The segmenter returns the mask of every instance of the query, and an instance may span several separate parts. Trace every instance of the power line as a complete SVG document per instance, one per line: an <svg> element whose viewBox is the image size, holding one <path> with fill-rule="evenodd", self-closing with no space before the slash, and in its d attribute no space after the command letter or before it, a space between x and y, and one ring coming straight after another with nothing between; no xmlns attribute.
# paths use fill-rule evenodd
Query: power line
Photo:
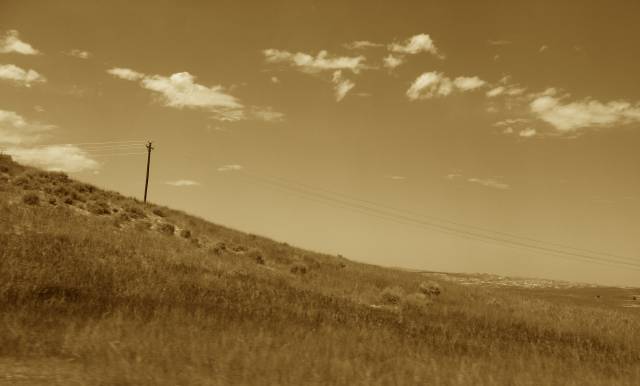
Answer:
<svg viewBox="0 0 640 386"><path fill-rule="evenodd" d="M369 215L382 216L388 220L405 222L438 231L442 233L452 234L459 237L469 238L486 242L517 248L524 248L572 260L609 265L613 264L618 265L623 265L629 268L636 269L640 268L640 264L621 261L614 259L594 256L560 250L539 245L532 244L475 233L467 230L445 226L424 221L407 216L398 215L393 213L362 205L356 204L329 196L306 190L299 189L285 184L272 181L268 179L245 172L244 175L257 179L267 184L307 196L326 201L331 204L338 204L342 207L347 207L354 210L363 212Z"/></svg>
<svg viewBox="0 0 640 386"><path fill-rule="evenodd" d="M45 144L36 145L35 147L60 146L69 146L92 145L96 145L113 144L136 143L143 144L146 142L143 140L128 140L126 141L118 141L96 142L74 143Z"/></svg>
<svg viewBox="0 0 640 386"><path fill-rule="evenodd" d="M438 217L396 208L391 206L364 199L362 199L342 193L290 180L285 179L281 177L267 176L267 178L284 182L282 183L294 184L302 187L308 189L321 191L355 201L375 206L403 214L429 219L433 221L437 221L461 227L475 230L490 234L494 234L524 241L544 244L551 246L583 252L608 257L614 257L618 259L630 261L634 263L640 263L640 259L623 256L605 252L576 247L560 243L547 241L543 240L490 229L449 220Z"/></svg>

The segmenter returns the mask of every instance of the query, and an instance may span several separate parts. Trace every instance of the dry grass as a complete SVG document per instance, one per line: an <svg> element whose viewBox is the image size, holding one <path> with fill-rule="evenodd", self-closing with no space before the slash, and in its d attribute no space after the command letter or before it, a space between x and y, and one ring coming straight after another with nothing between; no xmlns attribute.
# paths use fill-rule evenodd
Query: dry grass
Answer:
<svg viewBox="0 0 640 386"><path fill-rule="evenodd" d="M170 209L149 205L68 180L58 175L27 169L0 159L8 171L0 174L0 214L0 359L29 363L69 363L75 384L98 385L167 385L292 384L380 385L419 384L450 385L640 385L640 318L635 314L584 306L568 306L536 299L504 290L469 288L446 282L425 284L422 275L351 262L341 257L318 254L222 227ZM190 238L162 234L161 223L190 231ZM39 205L24 205L21 197L30 189L42 195ZM75 194L86 200L65 204L63 198ZM111 213L92 214L93 202L100 208L109 208ZM429 286L441 289L440 296L426 296ZM49 197L59 197L57 205L49 204Z"/></svg>

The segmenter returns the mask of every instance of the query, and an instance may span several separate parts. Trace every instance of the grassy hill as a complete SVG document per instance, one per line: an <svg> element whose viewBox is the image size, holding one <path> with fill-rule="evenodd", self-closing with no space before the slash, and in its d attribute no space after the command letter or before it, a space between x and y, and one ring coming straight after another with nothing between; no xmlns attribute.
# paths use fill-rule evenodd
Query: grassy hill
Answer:
<svg viewBox="0 0 640 386"><path fill-rule="evenodd" d="M283 243L229 229L162 206L147 204L70 179L66 175L24 167L0 154L0 385L326 385L640 385L640 314L637 309L605 307L597 303L560 301L503 286L467 285L438 276L377 267L300 249Z"/></svg>

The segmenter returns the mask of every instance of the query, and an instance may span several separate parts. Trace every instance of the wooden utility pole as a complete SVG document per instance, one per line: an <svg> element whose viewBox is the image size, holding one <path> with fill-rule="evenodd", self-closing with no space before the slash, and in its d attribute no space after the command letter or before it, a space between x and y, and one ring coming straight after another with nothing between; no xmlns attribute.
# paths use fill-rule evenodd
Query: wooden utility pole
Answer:
<svg viewBox="0 0 640 386"><path fill-rule="evenodd" d="M146 145L146 146L148 153L147 163L146 174L145 186L144 195L144 203L146 203L147 199L147 194L149 175L150 167L150 163L151 151L154 149L150 140Z"/></svg>

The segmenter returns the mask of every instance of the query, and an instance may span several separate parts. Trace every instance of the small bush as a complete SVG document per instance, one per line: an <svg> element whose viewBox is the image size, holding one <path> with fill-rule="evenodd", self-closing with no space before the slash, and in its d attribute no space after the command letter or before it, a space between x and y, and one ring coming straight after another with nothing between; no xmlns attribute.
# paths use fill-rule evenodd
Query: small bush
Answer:
<svg viewBox="0 0 640 386"><path fill-rule="evenodd" d="M309 270L306 264L300 263L295 263L291 266L290 271L291 273L301 275L305 275L308 271Z"/></svg>
<svg viewBox="0 0 640 386"><path fill-rule="evenodd" d="M152 211L152 213L160 217L166 217L166 214L162 209L158 208L154 208Z"/></svg>
<svg viewBox="0 0 640 386"><path fill-rule="evenodd" d="M48 203L52 205L56 205L57 203L57 201L55 197L51 197L48 199Z"/></svg>
<svg viewBox="0 0 640 386"><path fill-rule="evenodd" d="M413 293L408 295L404 299L404 303L405 307L412 309L418 310L423 308L431 303L431 299L426 295L422 293Z"/></svg>
<svg viewBox="0 0 640 386"><path fill-rule="evenodd" d="M186 229L184 229L180 232L180 236L186 239L192 238L191 237L191 231Z"/></svg>
<svg viewBox="0 0 640 386"><path fill-rule="evenodd" d="M131 218L135 218L137 219L146 217L146 216L144 212L140 207L132 205L127 205L127 206L123 208L130 216Z"/></svg>
<svg viewBox="0 0 640 386"><path fill-rule="evenodd" d="M404 297L405 293L402 288L397 286L387 287L382 290L381 295L382 301L385 303L395 305L400 304Z"/></svg>
<svg viewBox="0 0 640 386"><path fill-rule="evenodd" d="M217 242L212 249L212 251L215 255L220 256L226 252L227 251L227 247L225 242L219 241L221 242Z"/></svg>
<svg viewBox="0 0 640 386"><path fill-rule="evenodd" d="M174 235L175 231L175 227L173 224L165 223L159 225L158 230L161 233L167 235Z"/></svg>
<svg viewBox="0 0 640 386"><path fill-rule="evenodd" d="M65 196L64 203L69 205L73 205L74 201L70 196L67 196L66 198Z"/></svg>
<svg viewBox="0 0 640 386"><path fill-rule="evenodd" d="M152 224L151 223L151 222L144 220L140 221L136 221L134 226L135 228L136 229L140 231L145 231L151 229Z"/></svg>
<svg viewBox="0 0 640 386"><path fill-rule="evenodd" d="M107 215L111 213L109 206L106 202L102 201L95 201L90 203L89 203L87 207L88 211L94 214L99 215Z"/></svg>
<svg viewBox="0 0 640 386"><path fill-rule="evenodd" d="M256 262L257 264L264 265L266 261L265 260L263 253L260 249L254 248L248 252L248 256Z"/></svg>
<svg viewBox="0 0 640 386"><path fill-rule="evenodd" d="M429 282L424 282L420 283L419 287L419 291L425 295L428 296L438 296L440 295L442 291L441 286L437 283L433 281L427 281Z"/></svg>
<svg viewBox="0 0 640 386"><path fill-rule="evenodd" d="M24 195L23 194L22 202L28 205L38 205L40 202L40 198L37 194L33 193L28 193Z"/></svg>

